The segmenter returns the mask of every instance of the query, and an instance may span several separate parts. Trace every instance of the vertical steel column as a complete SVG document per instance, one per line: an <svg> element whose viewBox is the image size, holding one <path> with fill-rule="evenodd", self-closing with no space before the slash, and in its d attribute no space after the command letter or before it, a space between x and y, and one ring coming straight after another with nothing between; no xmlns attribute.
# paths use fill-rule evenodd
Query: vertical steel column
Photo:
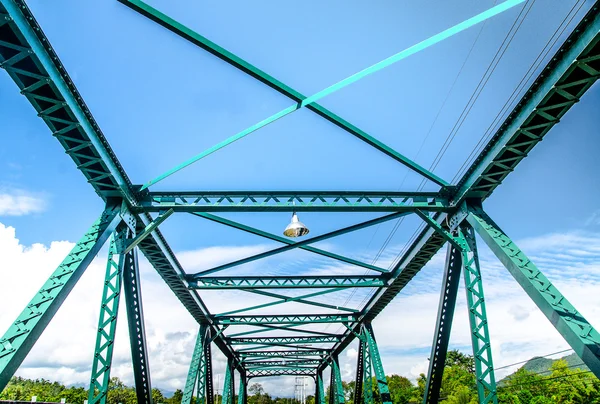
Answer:
<svg viewBox="0 0 600 404"><path fill-rule="evenodd" d="M600 334L576 309L529 259L512 241L489 217L479 206L474 207L470 206L467 220L473 227L537 306L595 375L600 378Z"/></svg>
<svg viewBox="0 0 600 404"><path fill-rule="evenodd" d="M222 400L222 404L233 404L232 394L231 390L232 372L232 362L231 358L228 358L226 367L226 371L224 379L223 391Z"/></svg>
<svg viewBox="0 0 600 404"><path fill-rule="evenodd" d="M334 398L334 404L344 404L345 400L344 392L343 390L343 386L339 364L338 356L336 354L332 359L331 366L332 364L332 371L334 386L334 388L331 394Z"/></svg>
<svg viewBox="0 0 600 404"><path fill-rule="evenodd" d="M204 361L205 365L203 369L205 373L204 380L205 380L206 404L214 404L214 394L213 377L212 360L211 349L212 337L212 333L211 328L207 328L205 339L204 348Z"/></svg>
<svg viewBox="0 0 600 404"><path fill-rule="evenodd" d="M315 393L315 404L325 404L325 396L323 379L322 370L317 373L315 382L316 386Z"/></svg>
<svg viewBox="0 0 600 404"><path fill-rule="evenodd" d="M477 388L480 403L492 403L497 404L497 393L489 334L485 300L476 243L473 228L467 225L462 225L459 234L466 242L466 248L462 253L462 258L464 269L464 277L471 332L471 336L474 356Z"/></svg>
<svg viewBox="0 0 600 404"><path fill-rule="evenodd" d="M246 379L244 375L240 373L240 377L238 393L238 404L246 404L247 400L246 394L247 394L246 388L247 382L246 384Z"/></svg>
<svg viewBox="0 0 600 404"><path fill-rule="evenodd" d="M448 346L458 291L462 261L462 253L457 247L450 243L448 243L445 268L443 281L438 308L437 319L429 365L427 381L425 388L424 403L427 404L438 403L440 398L440 390L446 359Z"/></svg>
<svg viewBox="0 0 600 404"><path fill-rule="evenodd" d="M355 381L354 397L353 398L354 404L359 404L363 402L362 392L363 392L364 365L364 358L365 342L361 335L361 337L359 340L359 347L358 351L356 372Z"/></svg>
<svg viewBox="0 0 600 404"><path fill-rule="evenodd" d="M126 255L124 271L124 289L127 312L130 341L132 356L135 385L138 404L152 404L151 385L147 351L143 309L137 253L137 248L134 248L131 253Z"/></svg>
<svg viewBox="0 0 600 404"><path fill-rule="evenodd" d="M89 404L106 404L111 369L119 307L123 272L125 261L124 255L119 253L124 247L125 240L132 237L132 233L128 227L124 226L121 230L116 233L110 243L98 325L98 332L96 340L88 399ZM118 255L118 263L116 258Z"/></svg>
<svg viewBox="0 0 600 404"><path fill-rule="evenodd" d="M366 340L372 365L375 372L376 377L381 400L383 404L392 404L386 376L376 342L372 327L370 323L365 323L363 326L363 334Z"/></svg>
<svg viewBox="0 0 600 404"><path fill-rule="evenodd" d="M330 365L331 369L330 378L329 389L328 404L334 404L334 400L335 392L334 394L335 388L335 376L333 366L333 364Z"/></svg>
<svg viewBox="0 0 600 404"><path fill-rule="evenodd" d="M373 404L373 390L372 369L372 365L371 356L367 344L366 339L363 338L362 344L364 344L363 349L364 362L363 369L363 390L364 404Z"/></svg>
<svg viewBox="0 0 600 404"><path fill-rule="evenodd" d="M207 369L208 365L207 357L206 353L209 348L211 342L210 337L210 329L207 324L201 327L200 333L198 337L202 339L202 347L199 353L200 355L198 366L197 381L197 391L196 395L197 399L197 404L205 404L206 400L208 385L207 381L208 375ZM212 386L211 391L210 395L212 395Z"/></svg>
<svg viewBox="0 0 600 404"><path fill-rule="evenodd" d="M199 372L203 356L204 335L206 330L206 325L202 324L198 333L192 357L188 373L181 403L184 404L190 404L191 402L197 380L200 385ZM198 396L199 396L201 389L198 387Z"/></svg>
<svg viewBox="0 0 600 404"><path fill-rule="evenodd" d="M0 340L0 392L4 388L27 355L84 272L106 241L116 228L121 219L119 215L121 207L111 206L106 209L101 216L75 246L37 293Z"/></svg>

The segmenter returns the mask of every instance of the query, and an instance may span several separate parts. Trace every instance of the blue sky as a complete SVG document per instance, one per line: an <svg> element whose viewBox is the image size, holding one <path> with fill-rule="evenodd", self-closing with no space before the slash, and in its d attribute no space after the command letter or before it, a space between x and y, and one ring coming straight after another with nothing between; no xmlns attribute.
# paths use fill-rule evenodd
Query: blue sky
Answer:
<svg viewBox="0 0 600 404"><path fill-rule="evenodd" d="M290 105L290 100L114 1L92 2L31 0L29 4L133 182L141 184L200 151ZM304 94L312 94L431 35L493 6L494 1L410 2L245 2L151 1L153 5ZM428 168L454 126L503 39L521 10L520 6L323 99L321 104ZM310 112L301 110L255 133L158 184L151 189L208 190L252 189L415 190L422 178ZM486 203L487 211L508 233L545 259L544 243L564 234L570 240L595 240L600 226L598 181L600 140L596 134L599 124L600 88L596 84L504 182ZM0 148L0 196L24 208L19 212L0 211L0 224L16 231L8 243L22 245L16 264L27 265L27 249L38 242L46 246L46 253L59 255L59 241L75 242L101 212L103 204L6 74L0 74L0 120L5 123ZM535 3L434 172L447 180L451 180L545 44L576 1L552 0ZM181 213L171 218L161 227L175 251L182 252L184 265L189 271L276 245ZM394 225L390 223L322 244L332 250L371 262ZM304 268L331 269L331 263L302 252L267 261L260 269L274 273L296 273ZM374 217L367 214L311 214L300 216L315 235ZM279 234L289 219L288 214L232 215L227 217ZM377 264L388 266L420 222L413 218L406 220ZM404 356L392 354L400 350L412 358L428 356L422 345L389 346L391 368L400 373L408 368L394 365ZM404 297L419 299L422 293L440 288L423 277ZM594 280L597 260L579 262L575 253L568 265L582 264ZM172 330L190 335L193 324L186 322ZM167 335L164 324L155 319L156 336ZM569 28L573 26L593 2L586 1ZM427 274L439 278L439 263L432 263ZM161 382L173 389L178 381L167 377ZM251 273L260 267L246 265L239 273ZM572 279L554 273L568 288ZM359 304L363 297L354 296L352 303ZM436 189L430 182L424 189Z"/></svg>

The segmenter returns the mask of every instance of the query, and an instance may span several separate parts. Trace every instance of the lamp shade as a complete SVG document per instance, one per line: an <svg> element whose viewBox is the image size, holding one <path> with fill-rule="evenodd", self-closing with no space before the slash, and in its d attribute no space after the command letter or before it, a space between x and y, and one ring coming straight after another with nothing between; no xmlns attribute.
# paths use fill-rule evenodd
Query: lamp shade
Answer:
<svg viewBox="0 0 600 404"><path fill-rule="evenodd" d="M301 222L299 221L297 216L294 211L291 222L285 229L283 234L288 237L300 237L305 235L309 233L309 229Z"/></svg>

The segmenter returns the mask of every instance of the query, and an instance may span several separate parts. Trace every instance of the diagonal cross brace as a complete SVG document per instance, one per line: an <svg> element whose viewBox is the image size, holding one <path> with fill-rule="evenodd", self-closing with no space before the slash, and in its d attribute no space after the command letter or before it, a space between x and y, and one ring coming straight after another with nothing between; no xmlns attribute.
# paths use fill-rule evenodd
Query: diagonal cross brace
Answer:
<svg viewBox="0 0 600 404"><path fill-rule="evenodd" d="M292 242L286 246L281 247L225 264L191 275L187 278L191 281L197 278L226 269L251 262L257 260L305 246L332 238L341 235L368 227L407 215L407 212L399 212L384 216L364 222L308 239L298 242ZM387 270L380 268L371 265L369 269L372 269L381 272L388 272ZM361 266L369 265L363 263Z"/></svg>
<svg viewBox="0 0 600 404"><path fill-rule="evenodd" d="M253 234L276 241L305 250L343 262L373 270L379 272L387 272L385 269L356 260L307 245L297 245L297 243L286 238L270 233L233 221L214 215L206 213L191 213L194 215L216 222ZM192 275L187 281L192 281L195 275Z"/></svg>
<svg viewBox="0 0 600 404"><path fill-rule="evenodd" d="M397 53L334 84L304 99L261 121L202 152L190 158L177 166L144 184L142 190L162 180L205 157L269 124L317 101L355 82L436 44L452 36L503 12L525 1L526 0L508 0L437 34ZM418 172L439 185L444 186L450 185L448 183L413 162L412 169L421 168ZM148 16L153 16L146 4L138 0L130 0L124 3L129 5L133 2L138 6L133 8ZM160 13L154 9L154 14Z"/></svg>

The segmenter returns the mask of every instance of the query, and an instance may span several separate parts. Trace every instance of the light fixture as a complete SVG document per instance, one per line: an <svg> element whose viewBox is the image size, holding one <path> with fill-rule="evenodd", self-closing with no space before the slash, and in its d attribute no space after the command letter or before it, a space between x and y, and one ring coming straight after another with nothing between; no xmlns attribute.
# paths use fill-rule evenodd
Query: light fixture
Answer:
<svg viewBox="0 0 600 404"><path fill-rule="evenodd" d="M297 216L295 212L293 212L291 222L284 230L283 234L288 237L300 237L305 235L309 233L309 229L301 222L299 221Z"/></svg>

